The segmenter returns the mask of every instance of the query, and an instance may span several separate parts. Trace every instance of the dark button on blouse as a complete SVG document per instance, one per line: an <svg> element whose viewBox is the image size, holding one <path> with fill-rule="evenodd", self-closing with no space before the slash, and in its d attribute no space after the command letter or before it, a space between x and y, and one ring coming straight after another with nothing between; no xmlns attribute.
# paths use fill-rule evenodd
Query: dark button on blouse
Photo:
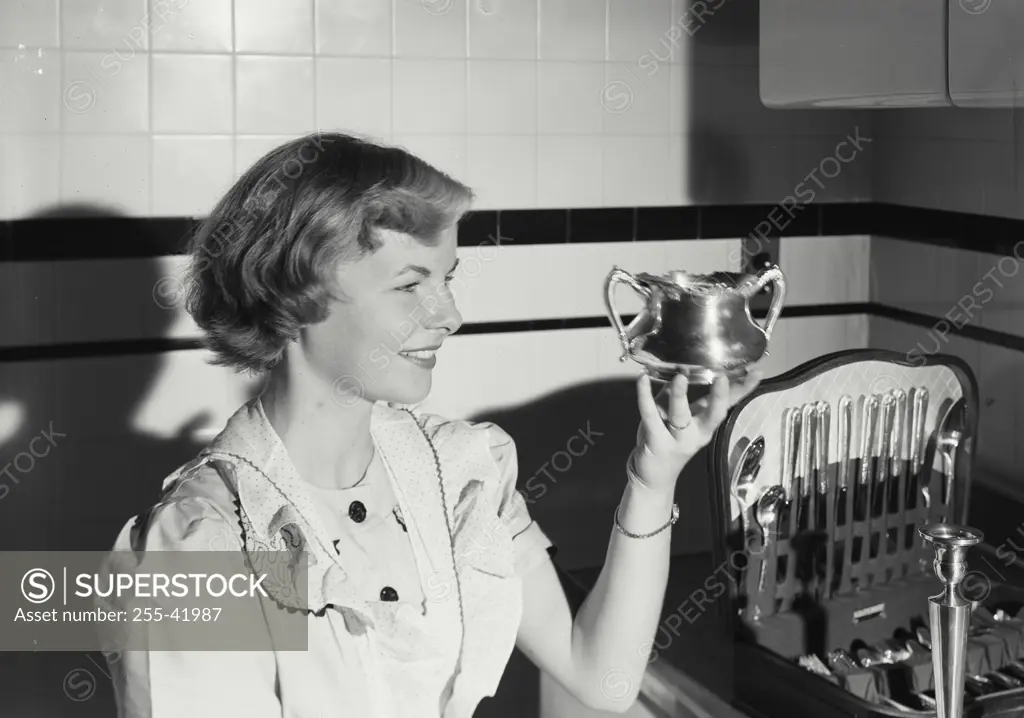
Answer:
<svg viewBox="0 0 1024 718"><path fill-rule="evenodd" d="M361 501L353 501L349 507L348 513L350 518L355 522L360 523L364 521L366 517L366 507Z"/></svg>
<svg viewBox="0 0 1024 718"><path fill-rule="evenodd" d="M395 589L389 586L385 586L380 593L380 599L383 601L397 601L399 597Z"/></svg>

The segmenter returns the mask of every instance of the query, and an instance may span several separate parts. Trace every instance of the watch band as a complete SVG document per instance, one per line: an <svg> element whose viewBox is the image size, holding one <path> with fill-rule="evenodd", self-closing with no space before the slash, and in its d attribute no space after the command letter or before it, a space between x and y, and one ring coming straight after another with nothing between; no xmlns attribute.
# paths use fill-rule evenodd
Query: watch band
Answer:
<svg viewBox="0 0 1024 718"><path fill-rule="evenodd" d="M618 519L618 514L619 506L616 507L614 515L614 525L617 531L630 538L639 539L650 538L660 533L669 528L677 522L679 515L679 509L678 504L674 502L672 506L671 516L668 522L659 528L652 532L639 534L630 532L621 526Z"/></svg>

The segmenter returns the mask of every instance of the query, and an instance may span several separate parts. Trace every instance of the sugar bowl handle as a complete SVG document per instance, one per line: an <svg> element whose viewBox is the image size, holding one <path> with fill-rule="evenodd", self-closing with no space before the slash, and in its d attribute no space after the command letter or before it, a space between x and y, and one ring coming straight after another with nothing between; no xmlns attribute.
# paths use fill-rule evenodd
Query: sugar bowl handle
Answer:
<svg viewBox="0 0 1024 718"><path fill-rule="evenodd" d="M785 277L778 265L771 265L761 270L756 280L748 285L745 292L745 298L747 306L747 312L749 317L749 304L750 298L757 294L768 284L773 284L772 299L764 325L759 327L764 335L766 340L770 339L773 328L781 313L785 299L786 289L786 282ZM758 325L752 318L751 323Z"/></svg>
<svg viewBox="0 0 1024 718"><path fill-rule="evenodd" d="M624 351L623 360L627 358L631 350L629 336L614 305L614 295L617 284L622 283L627 285L649 302L652 294L650 289L627 271L615 266L605 280L604 294L606 307L613 326L617 332Z"/></svg>

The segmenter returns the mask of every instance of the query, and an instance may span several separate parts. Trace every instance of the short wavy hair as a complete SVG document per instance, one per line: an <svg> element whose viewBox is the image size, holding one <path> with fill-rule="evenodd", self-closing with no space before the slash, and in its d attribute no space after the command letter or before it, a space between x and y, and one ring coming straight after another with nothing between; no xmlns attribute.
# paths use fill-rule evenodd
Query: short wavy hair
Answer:
<svg viewBox="0 0 1024 718"><path fill-rule="evenodd" d="M474 193L467 187L403 149L380 145L339 132L304 136L270 151L243 174L216 206L189 243L190 263L186 288L185 307L206 336L206 346L215 354L210 363L256 374L278 364L288 343L298 338L301 327L326 319L330 299L338 295L333 276L339 261L357 260L381 247L375 230L386 229L406 233L427 244L434 244L442 232L458 222L468 210Z"/></svg>

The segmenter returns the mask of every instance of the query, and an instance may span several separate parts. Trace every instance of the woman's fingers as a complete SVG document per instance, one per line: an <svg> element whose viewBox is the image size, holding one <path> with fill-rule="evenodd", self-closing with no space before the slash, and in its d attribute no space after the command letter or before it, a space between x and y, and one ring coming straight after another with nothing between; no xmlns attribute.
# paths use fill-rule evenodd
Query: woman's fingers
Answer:
<svg viewBox="0 0 1024 718"><path fill-rule="evenodd" d="M749 394L758 386L761 376L760 371L752 370L740 383L732 384L726 377L719 377L712 383L709 393L704 397L692 403L688 401L688 380L683 373L676 374L670 382L665 382L655 396L650 377L645 373L638 378L638 406L645 429L652 434L666 434L674 440L682 435L671 427L685 428L695 421L708 434L712 434L724 420L730 408Z"/></svg>
<svg viewBox="0 0 1024 718"><path fill-rule="evenodd" d="M724 420L730 406L730 399L729 380L724 377L717 377L713 383L707 399L707 404L702 414L702 418L705 429L711 432Z"/></svg>
<svg viewBox="0 0 1024 718"><path fill-rule="evenodd" d="M641 374L637 381L637 389L638 407L642 422L648 431L653 431L659 425L663 425L662 415L658 407L652 390L650 378L647 374Z"/></svg>
<svg viewBox="0 0 1024 718"><path fill-rule="evenodd" d="M670 424L669 428L675 427L680 428L688 426L692 420L691 408L688 399L688 381L684 374L680 373L674 376L669 386L669 394L667 414L667 420Z"/></svg>

